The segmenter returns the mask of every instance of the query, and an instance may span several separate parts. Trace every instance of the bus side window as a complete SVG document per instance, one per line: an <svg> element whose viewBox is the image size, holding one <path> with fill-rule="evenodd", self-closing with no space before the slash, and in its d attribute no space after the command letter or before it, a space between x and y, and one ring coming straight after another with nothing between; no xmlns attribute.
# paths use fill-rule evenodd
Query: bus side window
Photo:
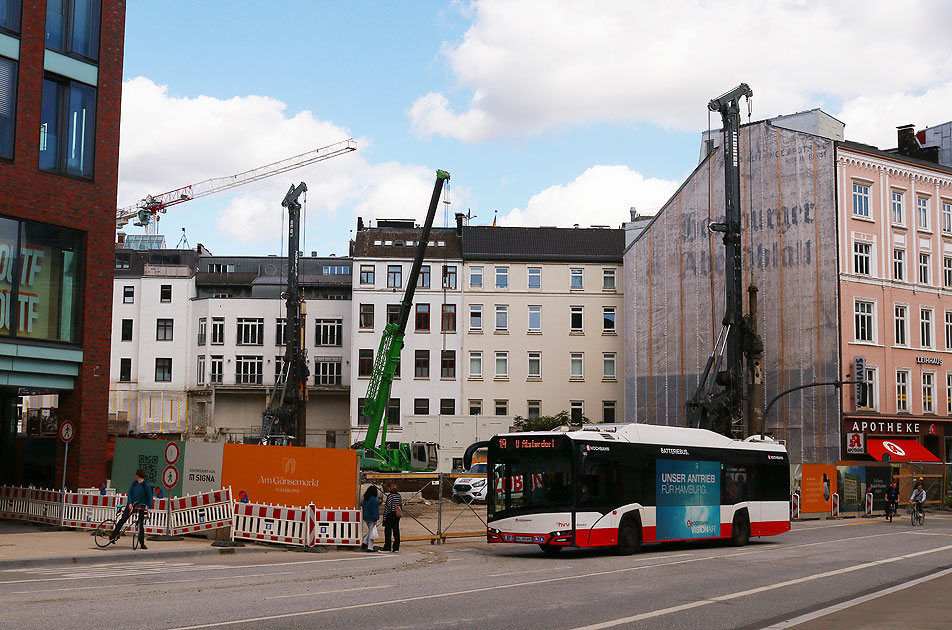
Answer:
<svg viewBox="0 0 952 630"><path fill-rule="evenodd" d="M757 499L757 469L755 465L743 465L739 466L728 466L724 468L723 502L728 505Z"/></svg>

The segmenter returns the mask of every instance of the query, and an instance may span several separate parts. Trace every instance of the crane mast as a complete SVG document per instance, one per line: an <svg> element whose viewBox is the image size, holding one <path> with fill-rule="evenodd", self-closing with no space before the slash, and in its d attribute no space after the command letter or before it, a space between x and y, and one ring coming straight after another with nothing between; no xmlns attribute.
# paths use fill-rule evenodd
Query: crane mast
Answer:
<svg viewBox="0 0 952 630"><path fill-rule="evenodd" d="M762 342L757 332L757 287L752 285L748 288L750 313L745 316L743 310L743 283L741 238L740 177L738 146L738 133L740 121L740 98L752 98L752 90L745 82L732 90L710 101L707 109L721 115L722 121L725 188L725 219L723 223L711 223L710 231L722 233L725 250L725 311L723 325L694 395L686 404L690 425L715 430L736 439L744 437L745 432L759 432L762 415L761 364ZM747 415L749 426L745 425L744 400L748 403ZM744 363L745 355L748 361L746 371Z"/></svg>

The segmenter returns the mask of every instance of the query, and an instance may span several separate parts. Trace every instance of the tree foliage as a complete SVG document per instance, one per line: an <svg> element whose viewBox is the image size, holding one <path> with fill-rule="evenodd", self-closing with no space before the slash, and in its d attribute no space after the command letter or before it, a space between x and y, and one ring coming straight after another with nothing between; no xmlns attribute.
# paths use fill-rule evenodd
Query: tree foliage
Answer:
<svg viewBox="0 0 952 630"><path fill-rule="evenodd" d="M541 416L533 418L525 418L521 416L515 416L514 421L514 426L519 432L540 431L550 431L563 426L578 426L591 423L586 416L582 416L576 420L572 419L566 410L562 410L557 414L549 416Z"/></svg>

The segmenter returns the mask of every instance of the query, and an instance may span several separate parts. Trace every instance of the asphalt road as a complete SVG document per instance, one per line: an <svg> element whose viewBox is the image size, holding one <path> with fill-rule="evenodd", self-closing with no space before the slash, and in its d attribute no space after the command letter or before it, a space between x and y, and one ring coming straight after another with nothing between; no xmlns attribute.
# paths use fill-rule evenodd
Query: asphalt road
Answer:
<svg viewBox="0 0 952 630"><path fill-rule="evenodd" d="M0 571L0 626L7 628L165 628L245 627L278 628L559 628L765 628L810 627L887 627L880 609L888 596L903 602L901 627L908 627L908 615L915 615L914 628L947 627L952 605L943 594L916 608L916 589L952 585L952 575L931 579L952 566L952 517L931 513L924 528L913 528L906 519L891 523L875 520L822 521L796 524L789 534L754 541L744 549L701 543L648 546L638 555L625 557L602 551L569 550L549 557L533 546L489 545L480 541L457 541L445 545L405 544L399 554L340 551L319 554L283 553L174 560L148 559L148 551L127 562ZM922 577L924 583L888 595Z"/></svg>

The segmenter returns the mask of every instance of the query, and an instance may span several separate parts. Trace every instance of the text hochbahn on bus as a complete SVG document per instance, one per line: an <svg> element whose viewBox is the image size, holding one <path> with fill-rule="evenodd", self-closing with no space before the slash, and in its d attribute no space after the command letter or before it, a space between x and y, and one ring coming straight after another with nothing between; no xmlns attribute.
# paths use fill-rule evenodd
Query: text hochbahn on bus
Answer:
<svg viewBox="0 0 952 630"><path fill-rule="evenodd" d="M750 536L776 535L790 530L789 467L785 446L776 441L754 437L740 442L707 430L637 424L593 426L580 431L500 434L491 440L488 453L490 491L488 498L488 542L538 544L544 551L555 552L567 546L588 547L616 547L623 553L635 553L643 543L703 539L727 539L736 545L745 545Z"/></svg>

